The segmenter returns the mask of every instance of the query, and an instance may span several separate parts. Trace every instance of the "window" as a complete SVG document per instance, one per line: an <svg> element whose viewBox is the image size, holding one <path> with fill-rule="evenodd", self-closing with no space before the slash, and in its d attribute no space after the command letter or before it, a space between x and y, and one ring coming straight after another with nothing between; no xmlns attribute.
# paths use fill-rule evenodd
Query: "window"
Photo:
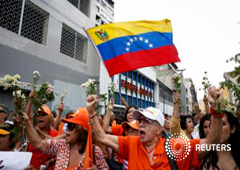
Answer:
<svg viewBox="0 0 240 170"><path fill-rule="evenodd" d="M142 77L142 84L145 85L145 77Z"/></svg>
<svg viewBox="0 0 240 170"><path fill-rule="evenodd" d="M132 102L132 97L130 96L128 96L128 104L130 105L134 104Z"/></svg>
<svg viewBox="0 0 240 170"><path fill-rule="evenodd" d="M114 98L114 102L115 104L119 104L119 100L118 99L119 93L115 93Z"/></svg>
<svg viewBox="0 0 240 170"><path fill-rule="evenodd" d="M138 106L136 107L141 108L141 101L142 100L138 99Z"/></svg>
<svg viewBox="0 0 240 170"><path fill-rule="evenodd" d="M60 52L70 57L85 63L87 62L87 59L88 39L68 26L65 24L63 24L61 40Z"/></svg>
<svg viewBox="0 0 240 170"><path fill-rule="evenodd" d="M141 75L139 73L138 78L138 82L141 83Z"/></svg>
<svg viewBox="0 0 240 170"><path fill-rule="evenodd" d="M128 77L131 78L132 78L132 72L130 70L128 73Z"/></svg>
<svg viewBox="0 0 240 170"><path fill-rule="evenodd" d="M137 100L134 96L133 98L133 102L132 105L136 106L137 102L136 104Z"/></svg>
<svg viewBox="0 0 240 170"><path fill-rule="evenodd" d="M19 29L20 20L21 12L22 3L21 1L11 0L1 0L0 7L1 7L0 16L0 26L6 29L15 33L18 33Z"/></svg>
<svg viewBox="0 0 240 170"><path fill-rule="evenodd" d="M133 80L135 80L136 82L137 76L137 72L133 72Z"/></svg>
<svg viewBox="0 0 240 170"><path fill-rule="evenodd" d="M97 12L100 12L100 10L99 6L96 6Z"/></svg>
<svg viewBox="0 0 240 170"><path fill-rule="evenodd" d="M22 1L18 0L19 1L13 0L1 0L0 25L0 26L8 30L41 44L46 45L47 35L48 26L49 14L33 3L31 1L27 0L25 2L23 16L21 19L21 15Z"/></svg>
<svg viewBox="0 0 240 170"><path fill-rule="evenodd" d="M105 2L103 1L101 1L101 5L105 8L107 6Z"/></svg>
<svg viewBox="0 0 240 170"><path fill-rule="evenodd" d="M68 0L68 1L83 13L87 16L89 17L89 4L90 4L89 0Z"/></svg>

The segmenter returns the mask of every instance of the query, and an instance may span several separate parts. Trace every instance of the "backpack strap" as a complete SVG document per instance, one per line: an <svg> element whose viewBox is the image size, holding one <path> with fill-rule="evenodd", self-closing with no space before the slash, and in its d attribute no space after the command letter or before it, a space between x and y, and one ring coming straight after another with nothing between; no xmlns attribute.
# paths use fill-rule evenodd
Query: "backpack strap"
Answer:
<svg viewBox="0 0 240 170"><path fill-rule="evenodd" d="M178 170L178 167L175 160L170 157L171 156L167 154L167 157L171 167L171 170ZM166 146L166 139L164 145L165 146ZM166 147L164 147L164 148L165 148Z"/></svg>

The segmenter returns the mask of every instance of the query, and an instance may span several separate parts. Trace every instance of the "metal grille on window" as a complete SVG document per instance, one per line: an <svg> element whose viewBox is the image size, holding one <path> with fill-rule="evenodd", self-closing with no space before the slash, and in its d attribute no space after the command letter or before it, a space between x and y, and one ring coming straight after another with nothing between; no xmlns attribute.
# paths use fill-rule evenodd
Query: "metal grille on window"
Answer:
<svg viewBox="0 0 240 170"><path fill-rule="evenodd" d="M87 16L89 17L89 2L90 4L89 0L68 0L68 1L83 13Z"/></svg>
<svg viewBox="0 0 240 170"><path fill-rule="evenodd" d="M87 59L88 39L82 35L65 24L63 24L61 39L61 41L60 52L66 55L76 59L84 63L86 63Z"/></svg>
<svg viewBox="0 0 240 170"><path fill-rule="evenodd" d="M0 3L0 26L8 30L18 34L39 43L46 45L47 35L48 24L49 14L30 1L28 0L1 0Z"/></svg>

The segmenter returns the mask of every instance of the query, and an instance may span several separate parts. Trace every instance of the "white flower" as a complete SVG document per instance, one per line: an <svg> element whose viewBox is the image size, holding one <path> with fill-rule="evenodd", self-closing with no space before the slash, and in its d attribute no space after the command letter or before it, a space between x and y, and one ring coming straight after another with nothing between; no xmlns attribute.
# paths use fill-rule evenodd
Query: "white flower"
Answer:
<svg viewBox="0 0 240 170"><path fill-rule="evenodd" d="M180 80L179 78L178 83L181 84L181 79Z"/></svg>
<svg viewBox="0 0 240 170"><path fill-rule="evenodd" d="M13 78L17 79L15 80L20 80L21 76L18 74L14 75Z"/></svg>
<svg viewBox="0 0 240 170"><path fill-rule="evenodd" d="M16 96L19 97L21 96L21 90L19 90L16 92Z"/></svg>
<svg viewBox="0 0 240 170"><path fill-rule="evenodd" d="M37 80L41 77L41 74L37 71L35 70L33 73L33 77L36 81Z"/></svg>
<svg viewBox="0 0 240 170"><path fill-rule="evenodd" d="M17 92L13 91L13 95L15 98L16 94L16 93Z"/></svg>
<svg viewBox="0 0 240 170"><path fill-rule="evenodd" d="M177 72L176 74L175 72L172 76L172 78L173 80L177 78L178 76Z"/></svg>
<svg viewBox="0 0 240 170"><path fill-rule="evenodd" d="M53 90L54 89L54 85L53 87L49 82L48 84L48 88Z"/></svg>
<svg viewBox="0 0 240 170"><path fill-rule="evenodd" d="M23 93L21 97L23 99L25 99L25 95Z"/></svg>
<svg viewBox="0 0 240 170"><path fill-rule="evenodd" d="M4 80L7 81L11 81L12 79L12 77L8 74L4 76Z"/></svg>
<svg viewBox="0 0 240 170"><path fill-rule="evenodd" d="M53 89L48 88L46 91L46 94L51 94L52 90Z"/></svg>
<svg viewBox="0 0 240 170"><path fill-rule="evenodd" d="M48 82L47 81L47 86L48 88L46 90L46 94L51 94L53 92L54 86L53 86Z"/></svg>
<svg viewBox="0 0 240 170"><path fill-rule="evenodd" d="M67 90L64 90L64 91L65 96L68 92Z"/></svg>
<svg viewBox="0 0 240 170"><path fill-rule="evenodd" d="M40 75L40 74L36 69L33 73L33 75Z"/></svg>
<svg viewBox="0 0 240 170"><path fill-rule="evenodd" d="M86 87L86 83L84 83L79 87L81 87L85 88Z"/></svg>

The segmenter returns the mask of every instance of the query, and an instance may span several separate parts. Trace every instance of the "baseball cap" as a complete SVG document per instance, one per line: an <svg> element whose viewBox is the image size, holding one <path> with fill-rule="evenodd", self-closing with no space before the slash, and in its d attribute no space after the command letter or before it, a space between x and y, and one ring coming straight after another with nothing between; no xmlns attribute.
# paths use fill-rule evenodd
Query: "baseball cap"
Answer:
<svg viewBox="0 0 240 170"><path fill-rule="evenodd" d="M161 110L151 107L147 107L146 109L142 109L142 110L139 109L134 111L133 114L133 118L137 120L139 119L142 114L143 116L148 118L152 120L156 120L161 126L164 126L164 121L165 121L163 113L162 114Z"/></svg>
<svg viewBox="0 0 240 170"><path fill-rule="evenodd" d="M39 107L38 112L43 112L47 114L48 115L50 115L51 114L51 110L49 108L46 104L44 104L40 107L42 107L42 109L40 108Z"/></svg>
<svg viewBox="0 0 240 170"><path fill-rule="evenodd" d="M123 122L122 127L125 131L127 128L127 126L129 126L134 129L137 130L139 130L139 126L137 125L139 125L138 121L134 120L130 122L130 123L126 121Z"/></svg>
<svg viewBox="0 0 240 170"><path fill-rule="evenodd" d="M79 107L81 108L78 108L74 114L72 114L76 116L75 117L73 116L73 117L69 119L64 118L61 120L65 123L71 123L75 124L80 125L85 128L88 128L89 117L87 109L83 107Z"/></svg>
<svg viewBox="0 0 240 170"><path fill-rule="evenodd" d="M4 124L0 124L0 135L9 135L13 132L10 132L13 130L14 126L8 123L2 123Z"/></svg>

